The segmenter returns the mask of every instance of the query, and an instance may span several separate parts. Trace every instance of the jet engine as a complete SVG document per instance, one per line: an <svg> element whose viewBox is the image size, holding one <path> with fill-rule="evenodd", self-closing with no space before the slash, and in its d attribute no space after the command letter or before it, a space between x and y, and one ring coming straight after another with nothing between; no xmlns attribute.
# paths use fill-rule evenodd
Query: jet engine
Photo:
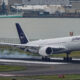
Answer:
<svg viewBox="0 0 80 80"><path fill-rule="evenodd" d="M51 55L53 51L51 47L50 47L44 46L46 47L41 47L39 50L39 54L42 56L47 56Z"/></svg>

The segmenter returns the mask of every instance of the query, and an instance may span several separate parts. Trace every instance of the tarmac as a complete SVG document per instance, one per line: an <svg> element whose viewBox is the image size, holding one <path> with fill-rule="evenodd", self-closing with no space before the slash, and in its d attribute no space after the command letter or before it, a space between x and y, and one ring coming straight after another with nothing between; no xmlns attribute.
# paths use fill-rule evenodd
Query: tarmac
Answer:
<svg viewBox="0 0 80 80"><path fill-rule="evenodd" d="M0 72L0 76L28 76L43 75L52 75L67 74L80 74L80 59L74 59L70 62L66 62L59 58L54 58L51 60L55 60L50 62L50 61L45 62L47 61L42 61L38 59L39 60L35 59L30 60L32 59L28 60L30 59L17 59L19 58L14 59L10 58L12 59L8 58L6 59L0 59L0 64L3 65L16 65L25 66L28 68L26 70L18 71L4 72Z"/></svg>

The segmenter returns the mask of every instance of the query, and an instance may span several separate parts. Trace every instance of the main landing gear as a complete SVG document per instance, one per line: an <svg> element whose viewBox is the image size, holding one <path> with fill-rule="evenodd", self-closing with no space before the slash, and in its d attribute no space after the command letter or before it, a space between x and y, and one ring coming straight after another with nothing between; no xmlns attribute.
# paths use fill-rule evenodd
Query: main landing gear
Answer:
<svg viewBox="0 0 80 80"><path fill-rule="evenodd" d="M66 57L64 57L64 62L68 62L72 61L72 57L69 57L70 53L71 52L67 52L66 55ZM42 61L52 61L49 56L43 56L42 59ZM58 61L62 61L60 60L55 60Z"/></svg>
<svg viewBox="0 0 80 80"><path fill-rule="evenodd" d="M50 61L50 58L47 56L43 57L42 56L42 61Z"/></svg>
<svg viewBox="0 0 80 80"><path fill-rule="evenodd" d="M70 52L67 52L66 55L66 57L64 57L64 61L72 61L72 57L69 57Z"/></svg>

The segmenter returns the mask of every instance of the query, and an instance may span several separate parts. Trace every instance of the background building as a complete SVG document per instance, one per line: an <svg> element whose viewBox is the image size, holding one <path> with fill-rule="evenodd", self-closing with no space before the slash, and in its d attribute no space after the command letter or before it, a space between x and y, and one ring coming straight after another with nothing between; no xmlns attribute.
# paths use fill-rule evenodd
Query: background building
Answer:
<svg viewBox="0 0 80 80"><path fill-rule="evenodd" d="M0 0L0 6L2 4L2 0Z"/></svg>
<svg viewBox="0 0 80 80"><path fill-rule="evenodd" d="M8 0L8 5L13 5L18 4L22 4L22 0Z"/></svg>
<svg viewBox="0 0 80 80"><path fill-rule="evenodd" d="M36 4L43 5L69 5L69 0L22 0L23 4L30 5L38 5Z"/></svg>
<svg viewBox="0 0 80 80"><path fill-rule="evenodd" d="M41 5L39 6L45 5L49 7L45 9L49 11L52 13L56 11L53 10L57 9L55 10L57 11L69 13L80 13L80 0L4 0L0 0L0 5L2 5L3 1L5 2L6 8L8 11L8 12L12 11L15 12L19 9L16 7L19 7L21 11L22 10L25 9L27 12L27 7L29 6L30 7L34 8L32 6L36 5L34 6L39 5ZM15 6L16 10L13 8L11 7L14 6ZM0 11L1 9L1 8L0 6ZM59 7L60 6L62 7ZM36 8L37 8L37 7L36 6ZM53 12L51 12L51 11L52 11ZM27 6L27 5L28 5L28 6Z"/></svg>
<svg viewBox="0 0 80 80"><path fill-rule="evenodd" d="M76 9L80 9L80 0L70 0L70 4L72 5L72 8Z"/></svg>
<svg viewBox="0 0 80 80"><path fill-rule="evenodd" d="M4 0L0 0L0 5L2 5L3 1L5 2L5 5L8 5L8 0Z"/></svg>

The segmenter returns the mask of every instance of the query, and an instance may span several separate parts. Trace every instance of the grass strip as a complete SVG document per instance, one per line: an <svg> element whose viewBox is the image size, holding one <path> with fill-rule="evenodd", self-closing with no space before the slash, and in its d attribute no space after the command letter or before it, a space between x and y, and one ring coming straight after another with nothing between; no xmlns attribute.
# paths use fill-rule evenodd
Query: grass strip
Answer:
<svg viewBox="0 0 80 80"><path fill-rule="evenodd" d="M25 66L21 66L9 65L0 65L0 72L11 71L15 71L26 70L26 67Z"/></svg>
<svg viewBox="0 0 80 80"><path fill-rule="evenodd" d="M59 77L59 75L55 75L47 76L31 76L19 77L0 77L0 80L80 80L80 75L78 74L79 75L75 74L71 74L73 75L64 75L64 77Z"/></svg>

